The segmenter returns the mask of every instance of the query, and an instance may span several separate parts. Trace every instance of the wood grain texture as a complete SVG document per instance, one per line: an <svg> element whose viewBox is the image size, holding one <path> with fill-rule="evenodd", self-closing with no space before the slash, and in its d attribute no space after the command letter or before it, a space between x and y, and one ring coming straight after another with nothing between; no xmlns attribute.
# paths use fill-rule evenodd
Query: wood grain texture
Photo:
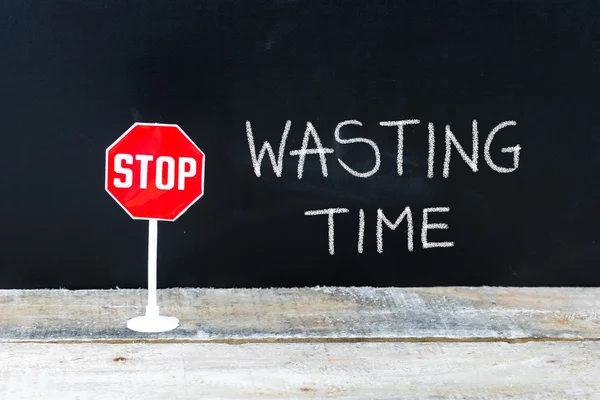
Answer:
<svg viewBox="0 0 600 400"><path fill-rule="evenodd" d="M583 342L475 343L283 343L233 345L209 343L165 344L93 344L1 343L0 348L0 399L14 400L40 398L56 400L85 399L175 400L184 399L370 399L502 399L511 398L534 399L592 399L600 397L600 342Z"/></svg>
<svg viewBox="0 0 600 400"><path fill-rule="evenodd" d="M600 398L600 288L336 288L327 287L291 289L171 289L158 291L162 314L179 317L181 328L163 334L140 334L125 328L126 319L142 314L147 294L142 290L71 291L65 290L0 290L0 399L193 399L200 398L233 399L271 398L276 399L332 398L351 399L505 399L571 399Z"/></svg>
<svg viewBox="0 0 600 400"><path fill-rule="evenodd" d="M142 314L146 299L146 290L108 290L86 291L51 290L0 290L0 342L38 341L104 341L151 340L215 342L227 341L376 340L520 340L553 339L561 340L600 339L600 288L477 288L455 287L411 288L348 288L322 287L291 289L175 289L159 290L158 298L162 314L176 316L182 321L179 329L163 334L142 334L130 331L125 326L127 319Z"/></svg>

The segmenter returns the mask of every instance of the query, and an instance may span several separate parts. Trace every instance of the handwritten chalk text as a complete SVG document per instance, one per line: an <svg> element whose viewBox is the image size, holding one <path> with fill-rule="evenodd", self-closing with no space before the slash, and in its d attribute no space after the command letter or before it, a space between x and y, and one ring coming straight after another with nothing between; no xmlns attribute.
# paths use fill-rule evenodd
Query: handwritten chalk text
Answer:
<svg viewBox="0 0 600 400"><path fill-rule="evenodd" d="M421 122L418 118L378 122L380 127L395 128L397 144L396 157L396 172L398 176L404 175L405 134L418 135L420 129L427 146L427 178L432 179L437 175L445 179L450 177L451 164L455 164L459 157L474 174L481 169L480 154L482 149L484 162L493 171L503 174L512 173L518 169L522 147L518 144L500 148L500 152L512 155L512 162L499 165L497 160L492 160L491 149L495 138L503 130L516 126L516 122L512 120L503 121L492 128L484 141L483 150L480 145L480 128L477 120L473 119L471 125L471 141L460 143L449 123L437 133L443 136L443 162L441 169L435 169L435 158L436 142L442 140L436 137L436 128L432 122L426 123L426 130L419 127ZM261 178L263 161L267 155L276 177L281 177L284 170L285 154L298 158L296 173L297 179L303 179L307 156L318 156L310 162L319 162L322 177L328 177L328 157L335 156L335 149L324 147L316 127L308 120L305 125L302 143L299 149L286 150L292 123L289 119L285 125L275 154L272 144L265 140L257 153L255 134L250 121L246 121L246 133L253 169L257 177ZM384 253L384 234L387 242L394 240L393 246L398 247L398 236L403 234L393 232L402 226L405 233L406 248L410 253L415 249L414 239L415 231L413 210L407 206L396 218L385 214L382 209L378 209L375 217L376 247L378 253ZM367 167L359 171L337 156L337 161L344 171L357 178L365 179L374 176L382 167L381 152L376 142L365 137L349 136L345 130L346 126L364 127L360 121L352 119L338 123L333 133L335 142L340 145L357 145L368 146L372 153L372 162L361 163ZM438 214L450 212L450 207L422 208L421 217L420 244L422 249L445 248L454 247L454 241L433 242L429 237L429 232L433 230L449 230L449 224L440 222L429 222L433 217L436 221L444 217ZM335 218L348 218L341 215L350 213L349 208L326 208L315 210L304 211L304 216L327 216L328 251L330 255L335 255ZM364 209L358 209L357 252L362 255L364 248L366 219Z"/></svg>
<svg viewBox="0 0 600 400"><path fill-rule="evenodd" d="M407 250L411 253L414 249L414 232L413 213L410 207L407 206L397 218L390 220L384 213L382 209L377 209L376 222L376 244L378 253L383 253L384 247L384 231L390 230L394 231L404 223L406 227L406 240ZM449 225L445 223L429 223L430 214L437 213L446 213L450 211L449 207L434 207L422 209L422 218L420 243L423 249L450 247L454 247L454 242L449 241L439 242L433 242L429 240L428 232L432 230L445 230L449 229ZM306 211L303 215L310 216L327 216L328 235L328 250L331 255L335 255L335 216L341 214L346 214L351 211L346 208L326 208L328 209L312 210ZM357 243L358 253L363 253L364 234L365 226L365 214L363 209L359 209L358 216L359 220L358 237ZM397 248L399 239L395 238L392 246Z"/></svg>
<svg viewBox="0 0 600 400"><path fill-rule="evenodd" d="M473 172L478 172L480 166L479 157L480 151L478 122L475 118L472 122L470 149L465 145L459 142L450 125L446 125L443 132L445 149L441 175L444 179L449 177L452 154L456 153ZM253 169L257 177L261 177L262 163L267 153L274 173L276 177L282 177L288 137L290 133L292 123L289 119L285 125L278 146L277 158L270 142L264 141L258 152L255 142L255 135L250 121L246 121L246 133ZM297 179L302 179L305 164L309 155L316 155L320 164L322 176L328 177L328 161L327 156L335 153L334 149L324 147L316 128L311 122L307 120L305 128L301 148L288 151L289 156L298 156L297 171ZM371 148L373 155L372 168L365 171L358 171L354 169L341 159L337 158L338 162L343 169L353 176L360 178L368 178L374 175L381 169L381 153L379 147L373 140L363 137L349 137L343 134L344 127L351 125L362 127L362 123L357 120L346 120L338 123L334 131L334 140L341 145L367 145ZM518 169L521 149L521 144L500 148L501 153L508 153L512 155L512 162L506 166L499 165L492 159L491 150L494 138L503 130L517 125L515 121L509 120L497 124L488 134L483 147L483 158L491 170L500 173L511 173ZM378 124L383 127L396 127L397 145L396 169L399 176L404 175L404 136L411 127L411 134L419 134L415 131L422 122L417 119L408 119L393 121L383 121ZM434 178L434 168L436 136L434 123L427 123L427 132L428 163L427 178ZM309 147L312 138L315 147Z"/></svg>

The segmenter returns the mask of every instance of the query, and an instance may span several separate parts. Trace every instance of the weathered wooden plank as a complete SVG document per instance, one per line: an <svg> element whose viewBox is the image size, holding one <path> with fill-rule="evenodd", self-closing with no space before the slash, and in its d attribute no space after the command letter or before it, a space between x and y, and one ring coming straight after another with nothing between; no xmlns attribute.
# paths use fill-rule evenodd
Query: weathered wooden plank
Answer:
<svg viewBox="0 0 600 400"><path fill-rule="evenodd" d="M444 339L449 340L476 339L511 340L545 338L558 339L600 339L600 288L476 288L454 287L414 288L340 288L323 287L292 289L171 289L159 291L159 302L162 313L179 317L181 328L163 334L142 334L130 331L125 327L126 319L142 314L146 299L144 290L73 291L63 290L0 290L0 341L60 341L153 339L191 341L339 340L424 340Z"/></svg>
<svg viewBox="0 0 600 400"><path fill-rule="evenodd" d="M284 343L231 345L210 343L164 344L96 344L0 343L0 398L13 400L37 398L62 400L75 399L145 399L252 399L256 398L301 399L307 398L370 399L470 398L485 399L517 398L528 399L573 399L600 398L600 342L532 342L520 344L495 343Z"/></svg>

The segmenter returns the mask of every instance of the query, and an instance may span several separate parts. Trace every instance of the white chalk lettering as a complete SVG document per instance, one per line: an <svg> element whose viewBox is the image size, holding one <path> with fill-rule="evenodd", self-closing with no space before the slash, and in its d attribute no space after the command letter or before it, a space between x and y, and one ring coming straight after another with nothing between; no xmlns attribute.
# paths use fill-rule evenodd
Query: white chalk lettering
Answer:
<svg viewBox="0 0 600 400"><path fill-rule="evenodd" d="M292 121L288 120L285 126L279 146L278 157L276 161L274 152L269 142L265 141L257 157L257 155L250 121L246 121L246 127L247 139L250 151L254 171L257 177L261 177L261 169L262 161L266 153L268 153L274 172L277 177L281 177L283 166L283 158L287 139Z"/></svg>
<svg viewBox="0 0 600 400"><path fill-rule="evenodd" d="M484 156L487 163L494 171L501 173L509 173L515 171L519 165L519 161L521 146L519 145L514 146L510 147L502 148L500 152L507 153L513 153L513 168L500 167L493 162L491 158L490 151L491 144L495 136L499 130L504 128L508 126L515 126L517 122L510 120L512 121L506 121L496 126L490 133L485 143L484 148Z"/></svg>
<svg viewBox="0 0 600 400"><path fill-rule="evenodd" d="M413 251L413 233L414 231L413 226L412 213L410 207L407 206L397 220L393 223L387 219L383 213L382 209L377 209L377 228L376 232L377 240L377 251L382 254L383 250L383 223L392 230L396 229L405 217L407 221L407 246L409 251Z"/></svg>
<svg viewBox="0 0 600 400"><path fill-rule="evenodd" d="M359 222L358 243L357 247L359 255L363 253L364 235L365 221L364 210L360 208L359 213Z"/></svg>
<svg viewBox="0 0 600 400"><path fill-rule="evenodd" d="M406 222L407 248L411 253L414 249L414 229L413 214L410 207L406 206L398 218L393 222L386 217L382 209L377 209L376 224L376 247L378 253L383 253L383 235L384 225L390 229L395 230L401 225L404 220ZM429 223L429 213L435 213L450 212L450 207L434 207L422 209L422 217L421 244L423 249L454 247L454 242L449 241L439 242L433 242L428 240L428 232L432 230L446 230L450 228L447 223ZM344 208L328 208L326 209L305 211L304 215L308 216L323 215L328 215L328 250L331 255L335 255L335 237L334 214L348 213L350 209ZM365 214L364 209L358 209L358 231L357 252L362 255L364 251L365 227Z"/></svg>
<svg viewBox="0 0 600 400"><path fill-rule="evenodd" d="M435 145L435 137L434 124L430 122L428 125L428 175L427 173L428 178L433 178L434 174L434 167Z"/></svg>
<svg viewBox="0 0 600 400"><path fill-rule="evenodd" d="M451 131L449 125L446 125L446 131L445 140L446 148L443 171L443 175L446 179L449 175L449 171L451 148L451 142L459 153L464 161L469 165L473 172L477 172L478 170L477 166L478 162L478 136L477 121L473 119L472 126L472 156L470 159Z"/></svg>
<svg viewBox="0 0 600 400"><path fill-rule="evenodd" d="M309 210L304 213L305 216L328 215L328 234L329 248L329 252L332 256L334 253L334 214L347 213L350 211L346 208L327 208L329 209L315 210Z"/></svg>
<svg viewBox="0 0 600 400"><path fill-rule="evenodd" d="M428 214L435 212L448 212L450 211L449 207L436 207L432 208L427 208L423 209L422 229L421 234L422 247L425 249L432 248L440 248L453 247L455 242L428 242L427 231L431 229L448 229L448 225L445 223L438 223L430 224L428 221Z"/></svg>
<svg viewBox="0 0 600 400"><path fill-rule="evenodd" d="M315 128L311 122L307 122L301 149L297 150L292 150L289 154L293 156L299 156L297 169L298 179L302 179L304 166L306 155L313 154L319 154L322 173L324 178L328 176L326 159L325 154L332 153L335 151L330 148L323 148L319 137ZM311 135L317 148L312 149L308 149L308 143Z"/></svg>
<svg viewBox="0 0 600 400"><path fill-rule="evenodd" d="M397 150L397 172L400 177L403 173L403 142L404 125L415 125L420 123L420 120L416 119L409 119L411 120L389 121L383 121L379 123L382 126L396 126L397 128L398 141Z"/></svg>
<svg viewBox="0 0 600 400"><path fill-rule="evenodd" d="M362 126L362 122L355 120L347 120L342 122L341 122L336 126L334 134L336 141L342 144L364 143L369 145L373 149L375 157L375 162L373 167L370 171L364 172L359 172L351 168L338 157L338 161L343 168L353 176L361 178L367 178L375 174L379 170L381 162L380 152L376 143L368 139L360 137L348 139L342 139L340 136L340 131L342 127L352 124L355 125Z"/></svg>

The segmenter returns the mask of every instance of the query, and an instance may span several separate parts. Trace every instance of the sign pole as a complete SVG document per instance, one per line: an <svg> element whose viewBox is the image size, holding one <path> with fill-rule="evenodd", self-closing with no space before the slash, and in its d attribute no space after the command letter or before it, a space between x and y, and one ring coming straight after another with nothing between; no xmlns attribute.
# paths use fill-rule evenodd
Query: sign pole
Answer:
<svg viewBox="0 0 600 400"><path fill-rule="evenodd" d="M146 307L146 311L145 316L136 317L127 321L127 327L132 330L140 332L162 332L174 329L179 325L178 319L174 317L159 316L159 308L157 305L157 250L158 228L158 219L149 219L148 250L148 303Z"/></svg>
<svg viewBox="0 0 600 400"><path fill-rule="evenodd" d="M159 316L159 309L157 305L157 242L158 220L154 219L149 219L148 255L148 304L146 308L146 316Z"/></svg>

